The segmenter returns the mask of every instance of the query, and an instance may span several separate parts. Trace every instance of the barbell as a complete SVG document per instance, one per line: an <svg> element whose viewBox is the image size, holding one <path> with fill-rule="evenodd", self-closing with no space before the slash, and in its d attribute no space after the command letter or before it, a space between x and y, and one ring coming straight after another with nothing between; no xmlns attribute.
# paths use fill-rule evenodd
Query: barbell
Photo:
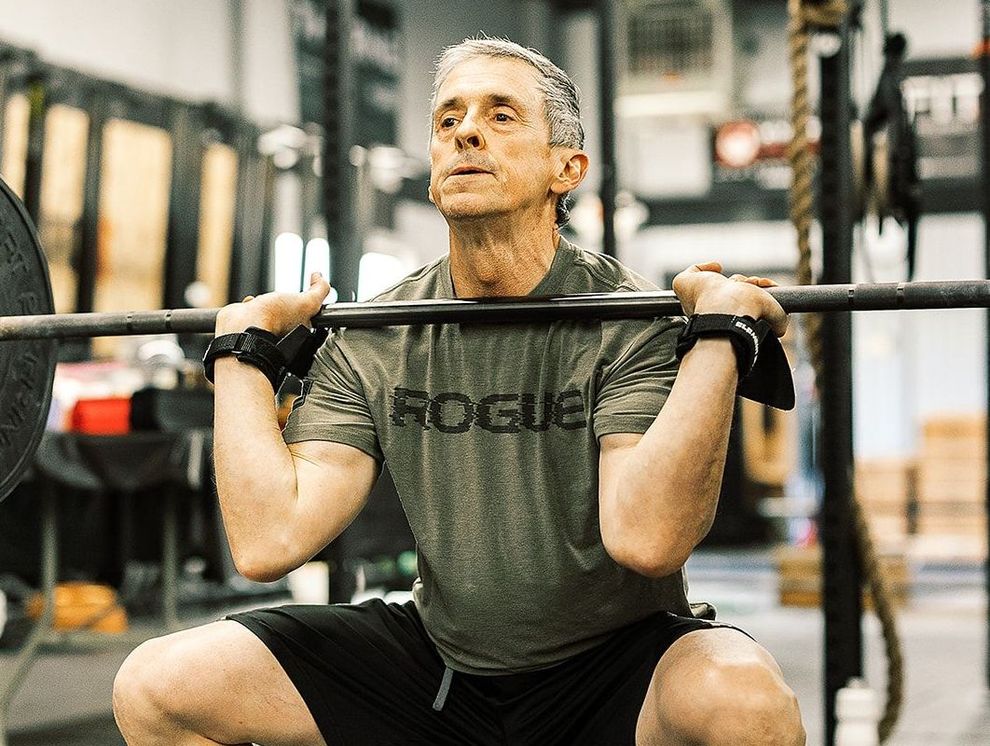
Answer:
<svg viewBox="0 0 990 746"><path fill-rule="evenodd" d="M96 313L55 314L46 259L30 217L17 196L0 179L0 407L0 502L5 498L28 470L47 423L59 339L170 333L212 333L218 309L185 309ZM516 298L452 299L366 303L339 303L325 307L311 320L315 327L350 328L453 323L541 323L560 320L607 320L677 315L684 312L673 291L651 291ZM990 307L990 280L885 283L776 287L768 289L788 313Z"/></svg>

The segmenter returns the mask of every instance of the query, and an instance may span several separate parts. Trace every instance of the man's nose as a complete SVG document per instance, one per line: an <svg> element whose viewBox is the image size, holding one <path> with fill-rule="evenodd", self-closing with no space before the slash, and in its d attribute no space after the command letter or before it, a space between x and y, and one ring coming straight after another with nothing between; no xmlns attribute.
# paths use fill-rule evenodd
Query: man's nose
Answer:
<svg viewBox="0 0 990 746"><path fill-rule="evenodd" d="M455 134L458 147L472 149L480 148L484 146L484 138L475 114L469 113L459 122Z"/></svg>

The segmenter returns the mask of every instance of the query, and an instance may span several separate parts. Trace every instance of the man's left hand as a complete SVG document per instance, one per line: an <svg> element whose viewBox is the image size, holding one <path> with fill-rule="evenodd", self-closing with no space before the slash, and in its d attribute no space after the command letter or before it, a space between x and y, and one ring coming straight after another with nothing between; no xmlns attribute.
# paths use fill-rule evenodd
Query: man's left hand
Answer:
<svg viewBox="0 0 990 746"><path fill-rule="evenodd" d="M762 289L778 284L769 278L737 274L727 277L722 274L722 265L717 262L708 262L691 266L677 275L673 282L673 289L682 305L685 315L700 314L714 314L747 315L757 319L765 319L777 337L784 336L788 323L787 314L776 300Z"/></svg>

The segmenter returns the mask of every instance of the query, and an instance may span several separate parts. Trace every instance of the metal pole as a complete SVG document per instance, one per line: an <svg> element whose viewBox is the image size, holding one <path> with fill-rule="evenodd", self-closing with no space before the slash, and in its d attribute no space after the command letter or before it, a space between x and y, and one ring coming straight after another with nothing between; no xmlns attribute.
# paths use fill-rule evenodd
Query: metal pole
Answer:
<svg viewBox="0 0 990 746"><path fill-rule="evenodd" d="M982 169L982 207L984 226L985 274L990 278L990 0L981 0L982 28L981 46L979 55L983 86L980 105L981 117ZM987 314L987 443L990 450L990 310ZM990 687L990 604L987 604L987 631L985 671L987 686ZM990 551L985 560L986 596L990 599ZM990 479L986 487L986 513L990 517ZM988 520L988 546L990 546L990 520ZM990 463L990 453L988 453L988 463Z"/></svg>
<svg viewBox="0 0 990 746"><path fill-rule="evenodd" d="M853 440L852 385L852 331L849 313L831 315L822 327L824 368L821 382L822 432L820 457L824 486L819 535L822 547L824 635L825 745L834 743L836 693L852 678L862 675L861 574L852 509ZM852 191L850 127L852 101L850 94L850 14L846 15L837 33L835 52L821 57L820 115L822 124L820 174L820 217L823 235L823 283L845 283L850 281L853 234L852 205L848 202Z"/></svg>
<svg viewBox="0 0 990 746"><path fill-rule="evenodd" d="M7 746L7 733L10 705L37 659L40 648L51 632L55 616L55 596L58 568L58 525L55 486L46 478L39 480L42 505L41 516L41 592L43 603L41 615L32 627L30 633L18 651L12 663L0 677L0 746Z"/></svg>
<svg viewBox="0 0 990 746"><path fill-rule="evenodd" d="M353 170L350 160L350 150L355 141L353 114L355 110L355 72L351 52L351 34L355 11L354 0L327 0L326 5L326 21L324 73L322 177L323 203L330 254L330 272L333 284L343 300L357 299L357 294L362 248L356 240L354 211ZM336 572L343 564L342 550L337 542L333 542L320 553L330 567L329 594L332 601L347 601L342 573Z"/></svg>
<svg viewBox="0 0 990 746"><path fill-rule="evenodd" d="M29 104L28 143L25 169L24 192L24 204L35 225L40 225L41 217L41 184L46 118L48 105L45 75L35 67L28 76L27 92Z"/></svg>
<svg viewBox="0 0 990 746"><path fill-rule="evenodd" d="M203 141L204 127L200 113L190 106L183 104L171 104L167 116L172 136L172 167L166 239L164 285L162 291L163 303L168 306L185 305L185 289L196 279L200 223L200 203L204 149Z"/></svg>
<svg viewBox="0 0 990 746"><path fill-rule="evenodd" d="M354 238L353 191L353 170L350 160L350 150L354 140L354 123L351 116L354 109L354 73L350 50L350 36L354 14L353 0L330 0L326 5L326 36L324 66L323 145L322 159L323 204L331 253L331 275L333 284L342 299L348 300L356 298L361 251Z"/></svg>
<svg viewBox="0 0 990 746"><path fill-rule="evenodd" d="M0 48L0 145L4 142L4 136L6 124L6 114L8 101L10 81L12 70L16 62L16 58L15 54L12 50ZM0 172L7 165L3 163L3 148L0 147Z"/></svg>
<svg viewBox="0 0 990 746"><path fill-rule="evenodd" d="M315 326L364 328L423 324L464 323L542 323L559 320L601 320L681 315L684 311L672 290L639 292L574 294L552 297L446 299L365 303L340 303L327 306L311 320ZM965 308L990 308L990 280L771 287L768 291L788 313ZM172 333L212 333L218 309L184 309L170 310L12 316L0 316L0 339L54 339ZM842 314L835 318L848 320L848 315Z"/></svg>
<svg viewBox="0 0 990 746"><path fill-rule="evenodd" d="M239 116L244 113L246 99L244 81L245 57L245 27L242 0L227 0L227 9L229 20L230 60L231 106Z"/></svg>
<svg viewBox="0 0 990 746"><path fill-rule="evenodd" d="M74 258L74 263L78 268L78 279L76 309L83 312L91 311L94 306L98 268L98 249L104 130L109 114L109 108L105 93L92 89L87 110L90 120L86 146L86 168L83 191L83 209L79 226L80 234L77 254Z"/></svg>
<svg viewBox="0 0 990 746"><path fill-rule="evenodd" d="M610 0L599 0L597 5L598 25L599 98L601 141L601 169L600 198L602 206L603 231L602 250L604 254L613 257L617 256L617 251L614 220L617 186L617 174L615 148L616 132L614 108L615 88L615 51L614 47L615 29L615 3Z"/></svg>

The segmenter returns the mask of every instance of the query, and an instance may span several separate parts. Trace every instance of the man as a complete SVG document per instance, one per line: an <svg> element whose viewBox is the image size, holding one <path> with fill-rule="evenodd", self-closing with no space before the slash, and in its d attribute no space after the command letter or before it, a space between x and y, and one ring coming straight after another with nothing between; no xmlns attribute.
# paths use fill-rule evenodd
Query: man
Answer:
<svg viewBox="0 0 990 746"><path fill-rule="evenodd" d="M386 459L417 540L420 577L407 605L290 606L253 612L142 644L124 663L114 687L115 714L128 743L137 744L659 744L800 744L805 739L796 702L769 653L736 628L691 617L681 567L714 518L740 366L727 337L702 337L678 362L674 353L683 318L642 321L400 327L335 332L318 354L283 434L277 427L270 380L257 368L226 356L216 360L216 485L235 563L247 578L271 581L306 561L342 531L358 513ZM579 250L559 236L567 196L588 171L575 87L548 59L507 41L470 39L445 51L438 63L433 100L430 197L450 225L450 253L383 293L381 299L533 295L645 289L650 284L613 260ZM724 277L715 263L681 272L674 286L687 312L747 315L768 320L781 335L787 319L761 278ZM281 336L316 313L330 286L317 275L300 295L270 294L224 308L217 320L218 336L260 327Z"/></svg>

